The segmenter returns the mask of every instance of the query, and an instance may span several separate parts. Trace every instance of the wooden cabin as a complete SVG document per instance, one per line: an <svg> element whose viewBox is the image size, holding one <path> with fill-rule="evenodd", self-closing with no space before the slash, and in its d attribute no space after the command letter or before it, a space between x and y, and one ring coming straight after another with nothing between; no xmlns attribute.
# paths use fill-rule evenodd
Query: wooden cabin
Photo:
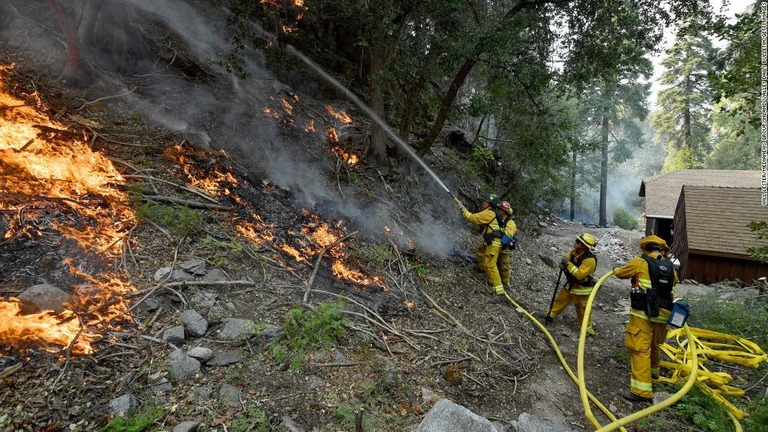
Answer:
<svg viewBox="0 0 768 432"><path fill-rule="evenodd" d="M704 284L710 284L727 279L738 279L748 284L761 277L768 277L768 265L755 260L748 254L747 248L757 246L768 246L768 239L758 240L756 234L746 226L752 221L768 221L768 208L761 204L761 189L757 187L747 188L699 186L686 186L682 187L674 214L674 240L671 244L671 253L679 260L680 266L679 275L681 279L691 279Z"/></svg>

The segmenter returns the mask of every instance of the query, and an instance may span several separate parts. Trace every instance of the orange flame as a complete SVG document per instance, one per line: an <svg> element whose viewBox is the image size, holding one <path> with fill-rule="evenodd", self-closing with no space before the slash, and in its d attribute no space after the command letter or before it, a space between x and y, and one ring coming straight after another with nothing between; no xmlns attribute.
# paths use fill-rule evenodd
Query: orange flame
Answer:
<svg viewBox="0 0 768 432"><path fill-rule="evenodd" d="M49 223L63 239L71 240L83 250L83 256L92 251L105 258L113 258L121 253L127 230L134 223L135 217L132 210L124 204L129 201L128 197L114 186L124 183L123 178L108 158L92 149L66 126L49 118L37 109L44 107L36 94L26 96L27 102L10 95L2 78L9 74L14 66L0 66L0 117L0 192L0 209L13 212L29 207L30 202L39 207L57 207L77 215L72 217L58 217ZM51 311L21 316L18 299L12 298L0 298L0 341L15 348L23 348L30 344L49 350L68 346L77 338L72 348L72 353L89 353L93 350L90 344L99 335L88 335L80 330L80 321L70 309L57 316ZM134 288L114 276L110 282L75 271L73 265L69 270L92 284L87 293L74 286L73 307L79 309L78 304L101 309L99 320L130 319L125 313L125 306L120 297ZM31 227L11 227L5 238L10 238L23 233L32 238L41 233ZM27 214L28 225L34 225L34 214Z"/></svg>

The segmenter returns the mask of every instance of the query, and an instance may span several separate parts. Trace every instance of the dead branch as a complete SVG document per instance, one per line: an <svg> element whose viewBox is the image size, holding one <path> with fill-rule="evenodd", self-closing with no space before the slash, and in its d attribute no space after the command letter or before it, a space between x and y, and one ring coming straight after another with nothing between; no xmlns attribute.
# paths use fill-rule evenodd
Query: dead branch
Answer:
<svg viewBox="0 0 768 432"><path fill-rule="evenodd" d="M449 320L451 322L458 328L467 334L471 334L461 323L450 314L446 311L440 306L427 294L423 290L419 289L419 291L432 305L435 309L439 311L441 316L445 319Z"/></svg>
<svg viewBox="0 0 768 432"><path fill-rule="evenodd" d="M85 102L83 105L76 109L76 111L80 111L86 107L86 106L94 104L108 99L120 97L128 95L132 93L136 90L136 86L130 90L124 93L112 95L105 96L94 100Z"/></svg>
<svg viewBox="0 0 768 432"><path fill-rule="evenodd" d="M366 364L366 362L345 362L323 363L317 363L311 362L310 364L311 366L324 367L347 367L359 365Z"/></svg>
<svg viewBox="0 0 768 432"><path fill-rule="evenodd" d="M303 299L303 304L308 304L311 293L311 289L316 275L319 269L321 261L324 255L328 250L345 241L349 238L354 236L358 234L358 231L354 231L338 239L329 245L323 248L318 255L312 272L310 277L307 282L305 291Z"/></svg>
<svg viewBox="0 0 768 432"><path fill-rule="evenodd" d="M207 195L197 190L186 187L170 181L155 177L142 175L132 174L134 175L123 175L123 177L128 178L136 178L146 180L156 181L170 185L182 190L192 193L199 196L204 199L214 204L220 204L219 202Z"/></svg>
<svg viewBox="0 0 768 432"><path fill-rule="evenodd" d="M458 359L449 360L434 362L429 365L433 367L452 363L457 364L465 361L472 360L472 357L469 356Z"/></svg>
<svg viewBox="0 0 768 432"><path fill-rule="evenodd" d="M4 380L6 378L12 375L22 368L22 363L17 363L13 365L0 372L0 380Z"/></svg>
<svg viewBox="0 0 768 432"><path fill-rule="evenodd" d="M219 205L221 204L209 204L186 200L184 200L166 196L150 195L142 195L141 197L142 201L156 201L182 205L192 208L216 210L230 211L234 210L234 207Z"/></svg>

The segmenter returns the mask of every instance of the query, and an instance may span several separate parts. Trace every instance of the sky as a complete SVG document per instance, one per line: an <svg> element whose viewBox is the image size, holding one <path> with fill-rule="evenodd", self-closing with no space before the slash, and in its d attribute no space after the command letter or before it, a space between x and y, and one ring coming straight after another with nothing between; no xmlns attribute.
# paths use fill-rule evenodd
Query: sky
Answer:
<svg viewBox="0 0 768 432"><path fill-rule="evenodd" d="M716 12L723 13L732 20L737 13L742 13L748 5L753 4L756 0L732 0L728 1L728 5L723 10L723 0L710 0L710 3ZM655 105L657 93L660 90L658 81L663 71L661 63L665 56L663 50L660 54L652 57L652 61L654 66L654 73L652 77L651 94L649 100L649 104L652 111L657 107ZM664 50L671 46L674 41L674 28L668 28L665 33ZM719 48L723 48L723 43L717 40L712 43Z"/></svg>

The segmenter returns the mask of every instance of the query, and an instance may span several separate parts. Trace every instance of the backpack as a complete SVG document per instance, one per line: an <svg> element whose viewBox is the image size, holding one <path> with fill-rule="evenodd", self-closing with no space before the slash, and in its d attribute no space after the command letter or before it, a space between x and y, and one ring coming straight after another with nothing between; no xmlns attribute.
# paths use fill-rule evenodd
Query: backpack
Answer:
<svg viewBox="0 0 768 432"><path fill-rule="evenodd" d="M515 234L512 238L506 236L505 229L507 224L511 218L510 214L506 218L502 218L498 210L494 208L495 218L501 230L494 230L483 235L484 240L487 245L491 245L495 237L501 240L502 248L509 249L517 249L518 238ZM490 222L482 227L483 229L487 228L490 224Z"/></svg>
<svg viewBox="0 0 768 432"><path fill-rule="evenodd" d="M673 308L672 290L674 286L675 273L673 263L667 257L662 257L655 259L643 254L642 257L648 264L649 274L651 280L652 288L646 292L646 305L645 312L650 317L655 317L659 315L659 309L662 308L670 310Z"/></svg>

